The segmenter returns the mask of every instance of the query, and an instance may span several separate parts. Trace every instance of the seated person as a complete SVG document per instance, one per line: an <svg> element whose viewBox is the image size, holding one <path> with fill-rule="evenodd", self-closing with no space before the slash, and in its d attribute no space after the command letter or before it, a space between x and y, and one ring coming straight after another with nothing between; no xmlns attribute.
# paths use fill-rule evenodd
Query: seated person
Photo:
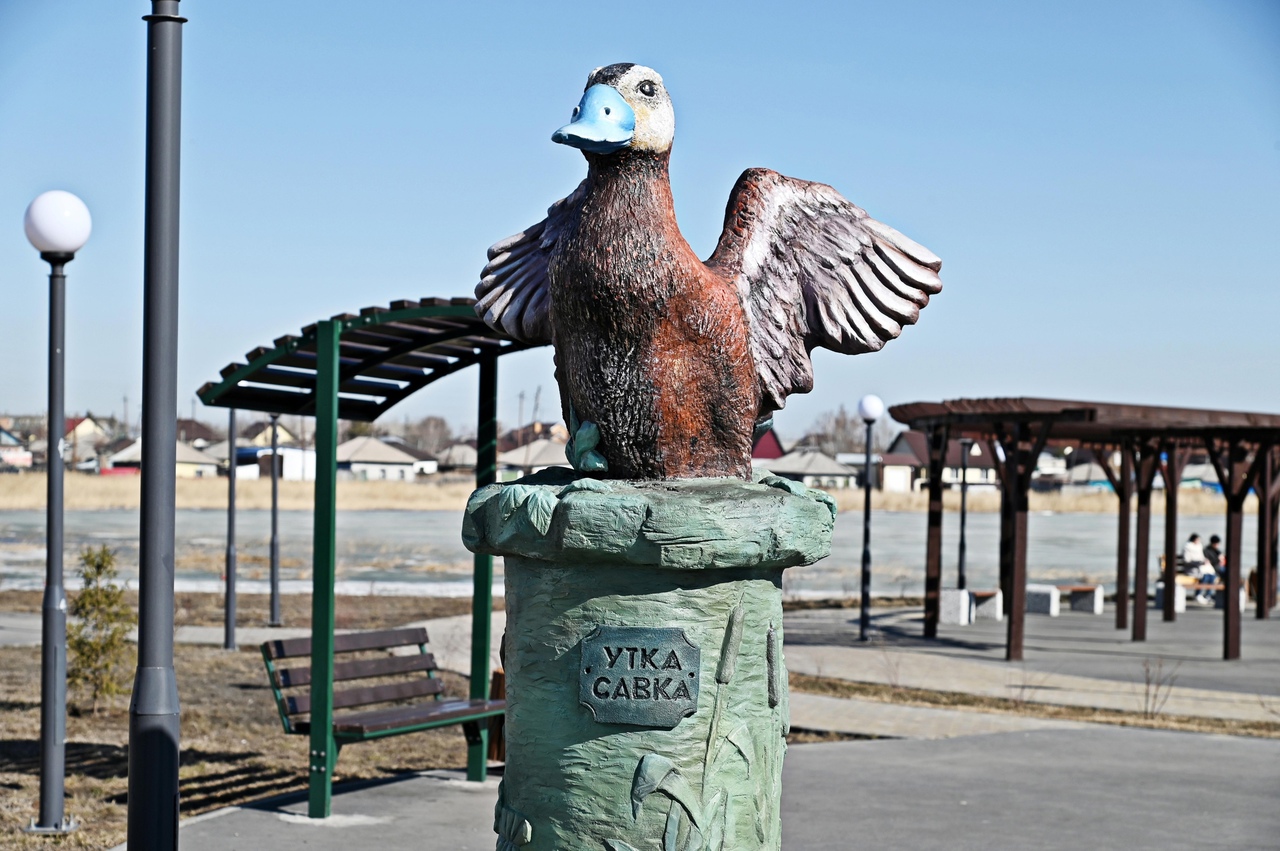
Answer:
<svg viewBox="0 0 1280 851"><path fill-rule="evenodd" d="M1217 584L1217 572L1208 562L1199 534L1193 533L1184 546L1180 558L1182 572L1198 576L1201 584ZM1206 604L1212 601L1214 592L1201 590L1197 593L1195 598L1198 603Z"/></svg>
<svg viewBox="0 0 1280 851"><path fill-rule="evenodd" d="M1209 544L1203 548L1203 552L1205 559L1209 566L1213 568L1219 578L1225 576L1225 565L1220 547L1221 539L1218 535L1212 535L1209 540Z"/></svg>

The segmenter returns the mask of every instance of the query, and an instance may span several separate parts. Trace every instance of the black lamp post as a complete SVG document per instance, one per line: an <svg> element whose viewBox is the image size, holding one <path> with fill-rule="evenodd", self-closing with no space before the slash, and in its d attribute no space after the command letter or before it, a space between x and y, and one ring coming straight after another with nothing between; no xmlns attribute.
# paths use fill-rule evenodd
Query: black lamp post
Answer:
<svg viewBox="0 0 1280 851"><path fill-rule="evenodd" d="M859 639L866 642L869 638L871 582L871 561L870 546L872 471L872 441L874 423L884 414L884 404L878 396L868 394L860 399L858 406L858 414L866 426L864 469L864 515L863 546L861 566L861 586Z"/></svg>
<svg viewBox="0 0 1280 851"><path fill-rule="evenodd" d="M270 559L270 603L269 626L278 627L283 626L280 609L279 568L278 507L279 450L278 445L278 423L279 415L273 413L270 417L271 423L271 508Z"/></svg>
<svg viewBox="0 0 1280 851"><path fill-rule="evenodd" d="M967 492L968 484L967 477L968 459L975 442L973 438L961 438L959 442L962 450L961 455L961 483L960 487L961 497L959 533L958 572L958 589L963 590L967 588L966 565L966 531L967 509Z"/></svg>
<svg viewBox="0 0 1280 851"><path fill-rule="evenodd" d="M91 217L82 200L68 192L55 190L40 194L27 208L24 224L27 238L50 266L49 285L48 410L47 438L46 581L42 605L41 684L41 772L39 818L31 821L28 833L59 834L70 832L79 825L64 814L66 663L66 604L63 571L63 502L64 470L62 446L65 429L65 266L91 235Z"/></svg>
<svg viewBox="0 0 1280 851"><path fill-rule="evenodd" d="M236 489L238 460L237 451L236 408L230 408L229 413L227 540L225 558L224 639L224 649L236 650L236 636L235 629L237 614L236 580L237 568L236 529Z"/></svg>
<svg viewBox="0 0 1280 851"><path fill-rule="evenodd" d="M147 68L143 302L143 442L141 480L138 660L130 706L127 845L130 851L176 851L178 846L180 709L173 654L176 451L181 59L183 18L178 15L179 0L152 0L152 14L147 16Z"/></svg>

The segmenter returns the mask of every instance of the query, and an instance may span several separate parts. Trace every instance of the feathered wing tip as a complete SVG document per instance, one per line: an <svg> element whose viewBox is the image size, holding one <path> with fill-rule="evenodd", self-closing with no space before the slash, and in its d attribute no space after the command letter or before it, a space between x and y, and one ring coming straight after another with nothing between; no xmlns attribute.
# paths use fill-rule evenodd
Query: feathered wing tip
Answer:
<svg viewBox="0 0 1280 851"><path fill-rule="evenodd" d="M811 391L813 378L809 352L818 346L849 354L876 351L918 320L919 312L943 286L938 275L942 261L932 252L890 227L871 218L829 186L792 179L765 169L751 169L743 173L730 196L722 238L708 265L736 278L751 330L752 348L762 389L762 415L784 407L787 395Z"/></svg>
<svg viewBox="0 0 1280 851"><path fill-rule="evenodd" d="M571 195L558 201L549 208L546 218L523 231L500 241L488 249L488 259L476 288L476 313L491 327L519 341L529 343L550 343L550 287L547 266L551 250L561 236L568 217L581 202L585 191L585 180Z"/></svg>

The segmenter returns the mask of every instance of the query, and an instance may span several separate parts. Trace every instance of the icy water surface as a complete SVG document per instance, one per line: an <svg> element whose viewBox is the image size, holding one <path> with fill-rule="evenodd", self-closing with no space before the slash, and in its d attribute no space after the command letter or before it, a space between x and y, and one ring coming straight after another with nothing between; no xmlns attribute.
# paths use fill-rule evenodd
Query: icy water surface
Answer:
<svg viewBox="0 0 1280 851"><path fill-rule="evenodd" d="M461 545L461 511L339 511L337 528L339 593L394 593L444 595L470 595L472 555ZM1117 522L1116 515L1043 513L1029 516L1028 572L1030 581L1114 583ZM925 529L925 514L872 511L873 593L879 595L922 594ZM176 515L177 583L180 590L220 590L226 543L226 513L213 510L179 510ZM804 596L857 595L862 541L862 512L852 511L838 516L831 556L819 564L787 571L785 586L787 593ZM66 573L73 588L77 554L85 547L104 544L117 551L122 577L136 581L138 554L138 513L132 510L70 511L66 514ZM0 511L0 588L41 588L44 569L44 511ZM247 593L265 590L270 517L266 510L242 510L236 515L240 589ZM281 511L280 518L282 569L285 591L309 589L312 523L309 511ZM996 586L999 530L997 514L969 514L967 532L969 586L979 588ZM944 520L944 586L955 585L959 516L949 513ZM1180 518L1180 540L1195 530L1205 537L1225 532L1223 516ZM1246 574L1253 564L1256 516L1244 517L1244 566ZM1163 542L1163 517L1152 517L1152 575ZM501 559L497 566L501 588Z"/></svg>

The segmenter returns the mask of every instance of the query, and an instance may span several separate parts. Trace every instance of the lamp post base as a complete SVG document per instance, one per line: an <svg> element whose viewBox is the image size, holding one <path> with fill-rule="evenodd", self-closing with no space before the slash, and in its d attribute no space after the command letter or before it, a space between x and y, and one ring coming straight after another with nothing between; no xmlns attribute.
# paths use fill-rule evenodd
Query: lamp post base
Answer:
<svg viewBox="0 0 1280 851"><path fill-rule="evenodd" d="M501 851L590 851L650 848L779 849L781 770L788 726L787 681L782 652L781 574L788 567L812 563L828 554L834 514L828 496L771 476L758 483L719 479L648 482L599 481L548 471L511 484L491 485L474 493L464 521L464 542L475 552L505 556L507 631L502 643L508 707L505 722L507 756L495 822Z"/></svg>
<svg viewBox="0 0 1280 851"><path fill-rule="evenodd" d="M24 833L36 835L58 835L67 834L75 831L80 827L80 823L71 817L65 817L60 825L46 827L37 825L34 817L31 821L29 826L23 830Z"/></svg>

